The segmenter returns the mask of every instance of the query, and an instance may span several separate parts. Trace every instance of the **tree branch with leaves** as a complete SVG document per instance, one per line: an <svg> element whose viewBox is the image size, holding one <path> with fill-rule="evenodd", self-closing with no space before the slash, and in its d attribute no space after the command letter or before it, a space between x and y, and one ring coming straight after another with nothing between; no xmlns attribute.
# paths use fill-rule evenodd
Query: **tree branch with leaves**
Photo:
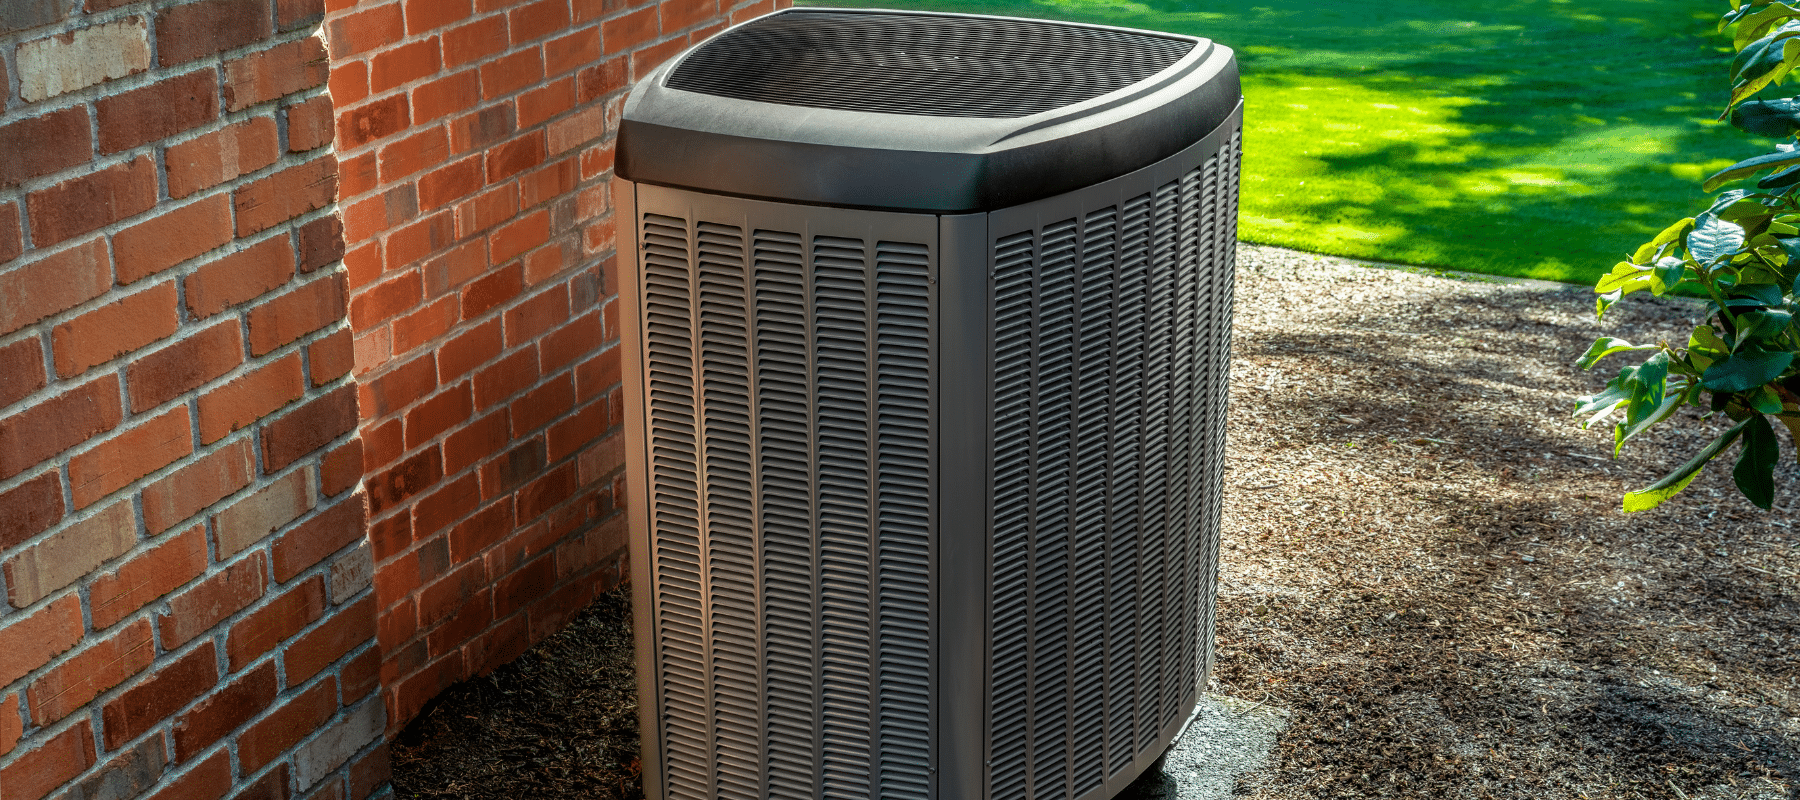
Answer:
<svg viewBox="0 0 1800 800"><path fill-rule="evenodd" d="M1769 172L1751 188L1720 192L1706 212L1671 225L1597 282L1597 317L1626 295L1646 290L1658 296L1677 291L1705 296L1704 318L1683 344L1636 344L1604 336L1577 362L1584 370L1617 353L1649 353L1640 364L1626 367L1597 394L1579 398L1575 416L1584 417L1583 428L1614 416L1614 457L1630 439L1673 417L1684 405L1704 408L1703 419L1722 414L1735 423L1679 468L1649 486L1623 496L1625 512L1651 509L1686 488L1709 462L1739 444L1733 476L1738 489L1757 507L1773 507L1774 469L1782 456L1773 423L1782 423L1800 440L1800 230L1800 98L1754 99L1761 92L1781 84L1800 63L1800 6L1769 0L1733 0L1719 27L1732 32L1736 55L1730 69L1731 92L1721 119L1753 135L1789 140L1775 145L1775 151L1739 162L1706 179L1702 188L1711 193L1728 183Z"/></svg>

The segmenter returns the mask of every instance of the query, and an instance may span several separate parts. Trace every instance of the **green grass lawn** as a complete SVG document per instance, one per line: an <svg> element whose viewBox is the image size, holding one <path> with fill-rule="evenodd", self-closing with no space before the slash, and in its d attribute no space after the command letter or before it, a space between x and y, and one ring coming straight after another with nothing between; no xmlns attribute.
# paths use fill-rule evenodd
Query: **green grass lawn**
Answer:
<svg viewBox="0 0 1800 800"><path fill-rule="evenodd" d="M1705 207L1702 175L1773 147L1713 121L1723 104L1728 41L1712 32L1725 3L1685 0L1409 0L1298 0L1279 6L1235 0L1125 2L1121 0L889 0L879 3L841 3L1040 17L1163 30L1211 38L1237 50L1247 106L1240 232L1242 240L1337 255L1543 279L1591 282L1658 230Z"/></svg>

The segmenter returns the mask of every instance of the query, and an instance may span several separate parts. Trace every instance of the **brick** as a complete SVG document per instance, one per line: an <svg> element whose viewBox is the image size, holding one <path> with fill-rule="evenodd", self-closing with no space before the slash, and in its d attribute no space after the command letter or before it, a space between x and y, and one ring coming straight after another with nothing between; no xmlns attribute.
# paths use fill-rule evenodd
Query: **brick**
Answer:
<svg viewBox="0 0 1800 800"><path fill-rule="evenodd" d="M484 588L478 595L465 603L426 636L429 657L439 657L445 653L457 650L474 639L492 624L494 618L490 591Z"/></svg>
<svg viewBox="0 0 1800 800"><path fill-rule="evenodd" d="M453 430L443 442L446 474L457 474L501 450L510 440L510 422L505 408Z"/></svg>
<svg viewBox="0 0 1800 800"><path fill-rule="evenodd" d="M372 647L353 657L345 664L340 673L343 703L347 706L354 704L379 688L381 663L379 648Z"/></svg>
<svg viewBox="0 0 1800 800"><path fill-rule="evenodd" d="M442 36L443 58L446 67L455 67L483 60L506 49L510 42L505 15L495 15L468 23L446 31Z"/></svg>
<svg viewBox="0 0 1800 800"><path fill-rule="evenodd" d="M604 400L591 403L565 419L551 426L547 434L548 459L554 462L576 453L592 442L600 438L610 427L608 404Z"/></svg>
<svg viewBox="0 0 1800 800"><path fill-rule="evenodd" d="M659 34L657 9L653 6L602 22L602 37L607 55L633 49L656 38Z"/></svg>
<svg viewBox="0 0 1800 800"><path fill-rule="evenodd" d="M440 46L436 36L380 51L372 58L369 78L371 91L378 94L438 73L440 66Z"/></svg>
<svg viewBox="0 0 1800 800"><path fill-rule="evenodd" d="M614 166L614 142L607 142L583 150L581 158L583 180L592 180L612 171ZM597 186L583 191L581 209L578 218L584 220L595 219L602 212L610 207L610 187ZM604 227L609 238L613 232L612 225L608 225ZM588 190L593 192L594 202L587 202ZM591 252L602 252L613 248L609 247L597 248Z"/></svg>
<svg viewBox="0 0 1800 800"><path fill-rule="evenodd" d="M234 236L228 195L218 194L176 208L164 210L144 222L115 234L113 239L116 250L115 264L117 284L127 285L228 244Z"/></svg>
<svg viewBox="0 0 1800 800"><path fill-rule="evenodd" d="M538 285L559 275L574 258L568 252L573 249L574 241L565 239L550 246L540 248L524 257L525 279L528 285Z"/></svg>
<svg viewBox="0 0 1800 800"><path fill-rule="evenodd" d="M622 376L621 356L615 342L608 345L608 349L578 365L575 370L578 402L584 402L595 397L604 396L607 392L620 384Z"/></svg>
<svg viewBox="0 0 1800 800"><path fill-rule="evenodd" d="M495 148L487 154L487 175L489 184L498 183L542 164L545 158L544 139L542 133L531 133Z"/></svg>
<svg viewBox="0 0 1800 800"><path fill-rule="evenodd" d="M374 597L370 595L356 603L338 610L325 623L295 639L284 651L283 656L289 683L302 683L375 637L375 621L377 614ZM336 697L332 701L335 708Z"/></svg>
<svg viewBox="0 0 1800 800"><path fill-rule="evenodd" d="M144 670L155 658L155 644L149 619L140 619L112 636L89 646L34 680L27 693L27 701L33 721L39 725L48 725L66 717L106 691Z"/></svg>
<svg viewBox="0 0 1800 800"><path fill-rule="evenodd" d="M558 580L564 580L589 571L595 566L624 551L629 543L622 517L615 516L609 521L578 536L564 540L556 549Z"/></svg>
<svg viewBox="0 0 1800 800"><path fill-rule="evenodd" d="M476 510L480 502L478 478L473 474L468 474L456 480L448 483L431 494L422 498L412 506L414 520L413 527L418 536L427 537L449 529L453 524Z"/></svg>
<svg viewBox="0 0 1800 800"><path fill-rule="evenodd" d="M16 53L21 99L28 104L148 70L150 63L147 23L143 18L133 16L110 23L75 29L58 35L21 44ZM40 1L21 5L45 7L52 4ZM12 2L0 16L15 14Z"/></svg>
<svg viewBox="0 0 1800 800"><path fill-rule="evenodd" d="M178 717L172 729L176 762L185 762L250 720L258 716L271 705L276 695L275 664L271 661L244 675L204 700L194 708Z"/></svg>
<svg viewBox="0 0 1800 800"><path fill-rule="evenodd" d="M317 37L306 37L260 51L226 62L223 92L227 108L234 111L327 84L329 75L326 51L322 40Z"/></svg>
<svg viewBox="0 0 1800 800"><path fill-rule="evenodd" d="M93 448L69 460L69 480L75 507L84 508L126 486L191 454L193 447L188 411L183 407L177 407L135 427L117 434Z"/></svg>
<svg viewBox="0 0 1800 800"><path fill-rule="evenodd" d="M657 67L687 48L687 44L681 36L672 40L659 43L632 52L630 56L633 79L641 80Z"/></svg>
<svg viewBox="0 0 1800 800"><path fill-rule="evenodd" d="M61 795L58 800L99 800L103 798L135 798L153 786L160 780L167 757L162 736L153 736L122 753Z"/></svg>
<svg viewBox="0 0 1800 800"><path fill-rule="evenodd" d="M280 757L297 743L329 720L338 709L337 686L335 679L328 678L291 699L245 729L236 739L240 770L246 774L254 774ZM289 685L298 685L304 680L288 677Z"/></svg>
<svg viewBox="0 0 1800 800"><path fill-rule="evenodd" d="M504 139L516 131L516 121L512 104L508 101L453 120L450 125L452 152L456 154L466 153L475 150L483 150Z"/></svg>
<svg viewBox="0 0 1800 800"><path fill-rule="evenodd" d="M354 486L360 480L362 472L362 443L359 437L334 449L327 454L321 466L321 493L328 497L335 496Z"/></svg>
<svg viewBox="0 0 1800 800"><path fill-rule="evenodd" d="M412 116L416 124L421 124L472 108L480 100L479 73L473 68L415 86L411 92ZM425 0L429 4L436 5L439 0Z"/></svg>
<svg viewBox="0 0 1800 800"><path fill-rule="evenodd" d="M339 114L337 125L337 138L339 147L344 150L351 150L407 129L410 121L405 94L396 94L389 97L365 103Z"/></svg>
<svg viewBox="0 0 1800 800"><path fill-rule="evenodd" d="M480 69L484 100L492 100L521 91L540 82L543 77L541 53L537 48L529 48L485 63Z"/></svg>
<svg viewBox="0 0 1800 800"><path fill-rule="evenodd" d="M569 4L567 0L542 0L509 11L509 19L512 41L515 46L531 41L538 40L567 29L570 22Z"/></svg>
<svg viewBox="0 0 1800 800"><path fill-rule="evenodd" d="M432 359L427 355L413 360L395 368L378 378L363 383L364 409L372 418L380 418L394 411L408 406L427 395L438 385Z"/></svg>
<svg viewBox="0 0 1800 800"><path fill-rule="evenodd" d="M311 23L316 24L325 14L325 0L277 0L277 24L280 30L286 31L295 29Z"/></svg>
<svg viewBox="0 0 1800 800"><path fill-rule="evenodd" d="M127 369L127 383L132 413L141 413L186 393L229 372L244 360L238 321L232 318L183 337L163 349L137 358Z"/></svg>
<svg viewBox="0 0 1800 800"><path fill-rule="evenodd" d="M399 458L403 453L403 419L395 418L383 424L362 430L362 438L364 443L364 473L370 472Z"/></svg>
<svg viewBox="0 0 1800 800"><path fill-rule="evenodd" d="M412 539L409 515L402 513L372 523L369 528L369 537L373 557L380 559L389 559L411 545ZM415 586L403 590L408 591Z"/></svg>
<svg viewBox="0 0 1800 800"><path fill-rule="evenodd" d="M355 430L358 417L354 386L346 385L310 401L285 415L265 424L262 435L265 469L271 471L280 470L317 450L341 436Z"/></svg>
<svg viewBox="0 0 1800 800"><path fill-rule="evenodd" d="M303 272L310 272L329 265L342 259L344 255L344 244L341 225L337 216L331 215L316 219L303 225L298 232L299 246L299 269Z"/></svg>
<svg viewBox="0 0 1800 800"><path fill-rule="evenodd" d="M485 410L535 384L539 376L536 354L533 348L524 348L490 366L479 371L474 380L474 397L477 410Z"/></svg>
<svg viewBox="0 0 1800 800"><path fill-rule="evenodd" d="M99 575L90 584L91 604L95 630L105 629L166 594L200 576L207 566L208 554L203 528L195 527L129 560L113 572Z"/></svg>
<svg viewBox="0 0 1800 800"><path fill-rule="evenodd" d="M285 112L288 123L289 139L288 152L297 153L309 151L331 144L334 133L334 109L329 95L320 95L311 100L286 107Z"/></svg>
<svg viewBox="0 0 1800 800"><path fill-rule="evenodd" d="M7 799L33 800L47 796L50 792L86 770L96 762L93 737L89 721L84 718L72 726L49 738L38 748L20 755L9 765L0 769L0 786L5 786Z"/></svg>
<svg viewBox="0 0 1800 800"><path fill-rule="evenodd" d="M387 509L398 505L436 484L443 477L439 447L433 446L378 474L369 476L365 481L370 501L371 514L379 514Z"/></svg>
<svg viewBox="0 0 1800 800"><path fill-rule="evenodd" d="M507 347L513 347L534 340L569 318L568 294L565 286L558 284L515 306L505 313L505 330Z"/></svg>
<svg viewBox="0 0 1800 800"><path fill-rule="evenodd" d="M548 211L538 211L499 228L489 235L489 247L492 260L497 263L503 263L547 242L550 234Z"/></svg>
<svg viewBox="0 0 1800 800"><path fill-rule="evenodd" d="M353 367L353 341L350 329L345 328L306 346L310 365L311 385L315 387L322 386L347 376Z"/></svg>
<svg viewBox="0 0 1800 800"><path fill-rule="evenodd" d="M217 624L263 597L267 587L264 555L260 552L252 552L249 557L234 562L168 601L169 612L158 616L158 625L163 645L166 649L175 649L211 629Z"/></svg>
<svg viewBox="0 0 1800 800"><path fill-rule="evenodd" d="M106 241L97 239L83 245L0 274L0 334L9 333L46 317L68 309L104 293L111 282Z"/></svg>
<svg viewBox="0 0 1800 800"><path fill-rule="evenodd" d="M385 734L386 720L384 705L381 701L369 701L352 710L297 750L293 758L295 782L303 791L309 789L334 772L365 746L380 739Z"/></svg>
<svg viewBox="0 0 1800 800"><path fill-rule="evenodd" d="M564 463L519 491L517 502L517 512L521 522L528 522L547 512L574 495L578 487L576 466L571 463Z"/></svg>
<svg viewBox="0 0 1800 800"><path fill-rule="evenodd" d="M227 558L252 546L311 510L314 504L307 470L295 470L224 509L213 518L219 558Z"/></svg>
<svg viewBox="0 0 1800 800"><path fill-rule="evenodd" d="M284 763L277 766L249 785L232 796L232 800L288 800L291 794L290 788L289 767Z"/></svg>
<svg viewBox="0 0 1800 800"><path fill-rule="evenodd" d="M447 26L462 21L470 16L472 9L471 0L406 0L404 7L405 30L410 35L415 35Z"/></svg>
<svg viewBox="0 0 1800 800"><path fill-rule="evenodd" d="M522 93L517 100L518 126L522 129L536 126L573 108L576 102L575 82L571 77Z"/></svg>
<svg viewBox="0 0 1800 800"><path fill-rule="evenodd" d="M17 203L0 203L0 265L14 260L23 252L22 229L18 213Z"/></svg>
<svg viewBox="0 0 1800 800"><path fill-rule="evenodd" d="M714 19L719 16L719 0L665 0L656 6L660 16L661 31L670 32L694 26Z"/></svg>
<svg viewBox="0 0 1800 800"><path fill-rule="evenodd" d="M544 556L529 562L496 583L495 594L495 612L497 616L506 616L525 608L531 603L544 596L555 586L556 580L555 556Z"/></svg>
<svg viewBox="0 0 1800 800"><path fill-rule="evenodd" d="M41 248L60 243L148 210L155 204L157 195L157 170L149 157L139 157L129 162L83 175L30 194L27 203L34 245Z"/></svg>
<svg viewBox="0 0 1800 800"><path fill-rule="evenodd" d="M29 615L16 615L0 626L0 685L10 684L47 663L56 656L72 648L81 641L84 631L80 598L72 592Z"/></svg>
<svg viewBox="0 0 1800 800"><path fill-rule="evenodd" d="M232 754L222 749L212 757L193 767L179 777L165 784L162 789L143 800L221 800L232 785L232 778L230 760Z"/></svg>
<svg viewBox="0 0 1800 800"><path fill-rule="evenodd" d="M514 264L496 270L470 284L462 293L461 307L464 319L469 320L476 319L493 309L507 303L517 296L522 289L522 266Z"/></svg>
<svg viewBox="0 0 1800 800"><path fill-rule="evenodd" d="M255 610L231 627L226 644L231 671L237 671L320 618L325 605L323 579L317 575Z"/></svg>
<svg viewBox="0 0 1800 800"><path fill-rule="evenodd" d="M171 147L165 153L170 197L178 199L262 169L274 163L280 155L276 120L269 116L257 116Z"/></svg>
<svg viewBox="0 0 1800 800"><path fill-rule="evenodd" d="M622 90L629 85L629 58L624 56L617 56L593 66L582 69L578 77L578 100L584 104L590 103ZM600 61L597 55L586 63ZM595 107L594 111L603 111L603 108Z"/></svg>
<svg viewBox="0 0 1800 800"><path fill-rule="evenodd" d="M380 49L400 40L404 35L404 22L401 3L396 2L336 18L327 25L334 59L348 59L359 54Z"/></svg>
<svg viewBox="0 0 1800 800"><path fill-rule="evenodd" d="M193 316L201 319L217 314L234 305L248 301L281 287L295 275L294 251L287 236L276 236L200 267L188 276L185 284L188 309Z"/></svg>
<svg viewBox="0 0 1800 800"><path fill-rule="evenodd" d="M349 552L333 560L329 567L327 585L330 601L341 604L372 586L373 566L371 548L367 543L358 542ZM372 612L367 619L374 620L375 616Z"/></svg>
<svg viewBox="0 0 1800 800"><path fill-rule="evenodd" d="M10 34L52 24L66 19L80 9L80 0L53 0L53 2L15 3L0 4L0 34Z"/></svg>
<svg viewBox="0 0 1800 800"><path fill-rule="evenodd" d="M126 296L115 302L95 309L56 326L52 333L52 347L57 373L64 378L77 376L122 354L136 350L174 334L178 325L176 289L172 280Z"/></svg>
<svg viewBox="0 0 1800 800"><path fill-rule="evenodd" d="M219 116L218 83L215 70L201 69L116 95L101 98L95 102L100 152L104 154L120 152L149 142L158 141L216 120Z"/></svg>
<svg viewBox="0 0 1800 800"><path fill-rule="evenodd" d="M327 205L336 198L336 167L334 158L328 155L300 165L283 170L239 188L234 197L238 223L237 230L239 236L247 236Z"/></svg>
<svg viewBox="0 0 1800 800"><path fill-rule="evenodd" d="M340 61L332 64L331 75L328 81L329 93L337 106L348 107L362 101L368 95L366 62L358 61L346 63Z"/></svg>
<svg viewBox="0 0 1800 800"><path fill-rule="evenodd" d="M258 368L200 396L198 402L201 442L211 444L299 399L305 390L300 353L292 354Z"/></svg>
<svg viewBox="0 0 1800 800"><path fill-rule="evenodd" d="M510 414L513 424L515 438L522 437L544 426L567 413L574 405L574 390L572 376L568 373L563 373L532 390L510 405Z"/></svg>
<svg viewBox="0 0 1800 800"><path fill-rule="evenodd" d="M304 284L298 288L262 303L251 309L248 318L251 353L259 356L285 345L305 335L342 321L346 312L346 289L343 275L333 273Z"/></svg>
<svg viewBox="0 0 1800 800"><path fill-rule="evenodd" d="M11 489L0 493L0 550L10 549L51 527L62 520L66 510L56 470L50 470Z"/></svg>
<svg viewBox="0 0 1800 800"><path fill-rule="evenodd" d="M17 414L0 419L0 480L10 478L62 452L118 425L122 415L118 393L117 374L107 374L97 379L26 407Z"/></svg>
<svg viewBox="0 0 1800 800"><path fill-rule="evenodd" d="M399 140L380 149L380 174L383 182L391 182L441 164L448 157L448 141L444 128L434 127L409 137Z"/></svg>
<svg viewBox="0 0 1800 800"><path fill-rule="evenodd" d="M212 642L207 641L187 655L161 667L147 679L128 689L103 707L102 714L105 745L108 750L116 749L161 723L218 684L217 660ZM152 739L160 746L161 738Z"/></svg>
<svg viewBox="0 0 1800 800"><path fill-rule="evenodd" d="M143 512L146 527L152 535L168 529L250 484L255 471L255 460L249 439L240 439L192 462L146 487L142 492Z"/></svg>
<svg viewBox="0 0 1800 800"><path fill-rule="evenodd" d="M391 776L391 765L388 745L383 743L353 763L349 771L350 793L347 800L365 800L388 782Z"/></svg>
<svg viewBox="0 0 1800 800"><path fill-rule="evenodd" d="M425 345L448 331L459 318L456 296L448 296L393 322L393 345L395 355L400 355Z"/></svg>
<svg viewBox="0 0 1800 800"><path fill-rule="evenodd" d="M492 497L517 487L541 473L546 465L546 447L542 437L535 437L514 447L501 456L482 466L482 480L485 497Z"/></svg>
<svg viewBox="0 0 1800 800"><path fill-rule="evenodd" d="M482 275L488 268L485 241L478 239L461 245L426 263L423 268L425 298L436 298L451 292L458 287Z"/></svg>
<svg viewBox="0 0 1800 800"><path fill-rule="evenodd" d="M83 105L22 119L12 124L0 126L0 142L7 142L7 147L0 151L0 187L12 187L29 179L58 172L90 161L93 153L93 144L88 115Z"/></svg>
<svg viewBox="0 0 1800 800"><path fill-rule="evenodd" d="M266 0L203 0L199 2L164 9L157 15L156 28L159 61L162 66L170 66L255 43L269 37L273 31L273 20Z"/></svg>
<svg viewBox="0 0 1800 800"><path fill-rule="evenodd" d="M438 371L444 380L450 380L468 373L499 355L502 348L502 335L500 320L496 318L464 330L437 348ZM468 300L465 293L464 302L464 315L468 316L466 304ZM515 282L518 270L516 266L511 268Z"/></svg>
<svg viewBox="0 0 1800 800"><path fill-rule="evenodd" d="M0 755L4 755L12 751L22 737L24 724L19 711L18 693L12 693L0 700Z"/></svg>
<svg viewBox="0 0 1800 800"><path fill-rule="evenodd" d="M272 547L274 572L278 581L286 581L362 538L365 530L365 514L363 497L351 495L281 536Z"/></svg>
<svg viewBox="0 0 1800 800"><path fill-rule="evenodd" d="M545 42L544 49L545 72L549 77L576 71L599 60L602 55L600 32L595 28L586 28Z"/></svg>
<svg viewBox="0 0 1800 800"><path fill-rule="evenodd" d="M419 627L429 627L449 616L469 600L484 593L489 583L482 563L477 561L458 566L452 573L443 577L424 588L419 595Z"/></svg>
<svg viewBox="0 0 1800 800"><path fill-rule="evenodd" d="M528 173L520 179L521 205L527 207L539 205L553 200L574 190L579 178L579 164L576 158L570 157Z"/></svg>

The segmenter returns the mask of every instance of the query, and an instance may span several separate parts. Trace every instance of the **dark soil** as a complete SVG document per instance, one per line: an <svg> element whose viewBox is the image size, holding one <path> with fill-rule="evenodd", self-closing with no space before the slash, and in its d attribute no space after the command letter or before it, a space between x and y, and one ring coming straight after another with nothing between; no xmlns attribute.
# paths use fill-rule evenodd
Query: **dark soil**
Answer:
<svg viewBox="0 0 1800 800"><path fill-rule="evenodd" d="M1270 248L1245 246L1241 252L1214 691L1290 709L1292 719L1265 771L1242 782L1238 795L1261 800L1331 798L1793 798L1800 783L1800 553L1795 550L1800 466L1783 461L1774 512L1755 510L1731 486L1729 453L1678 498L1651 512L1624 516L1618 498L1681 463L1707 439L1712 426L1689 417L1629 445L1611 462L1609 425L1583 431L1568 415L1575 396L1596 390L1620 364L1583 374L1570 366L1599 332L1636 341L1685 338L1699 309L1689 303L1628 300L1597 325L1587 292L1479 283L1367 267ZM630 798L640 796L628 595L621 589L598 600L566 629L494 674L454 688L410 726L393 748L399 798Z"/></svg>

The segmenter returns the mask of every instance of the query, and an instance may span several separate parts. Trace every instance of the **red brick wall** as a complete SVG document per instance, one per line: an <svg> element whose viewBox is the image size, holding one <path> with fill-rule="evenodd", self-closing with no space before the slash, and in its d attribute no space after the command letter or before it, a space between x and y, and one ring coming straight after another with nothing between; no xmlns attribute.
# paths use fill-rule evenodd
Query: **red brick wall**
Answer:
<svg viewBox="0 0 1800 800"><path fill-rule="evenodd" d="M728 23L772 10L771 0L732 4L725 0L328 0L327 18L350 293L382 656L390 729L401 727L441 688L510 660L624 576L625 519L614 501L623 480L613 223L609 202L613 134L627 83Z"/></svg>
<svg viewBox="0 0 1800 800"><path fill-rule="evenodd" d="M337 177L319 0L0 0L0 581L0 798L362 798L385 778L371 560L366 544L347 285L334 201Z"/></svg>

